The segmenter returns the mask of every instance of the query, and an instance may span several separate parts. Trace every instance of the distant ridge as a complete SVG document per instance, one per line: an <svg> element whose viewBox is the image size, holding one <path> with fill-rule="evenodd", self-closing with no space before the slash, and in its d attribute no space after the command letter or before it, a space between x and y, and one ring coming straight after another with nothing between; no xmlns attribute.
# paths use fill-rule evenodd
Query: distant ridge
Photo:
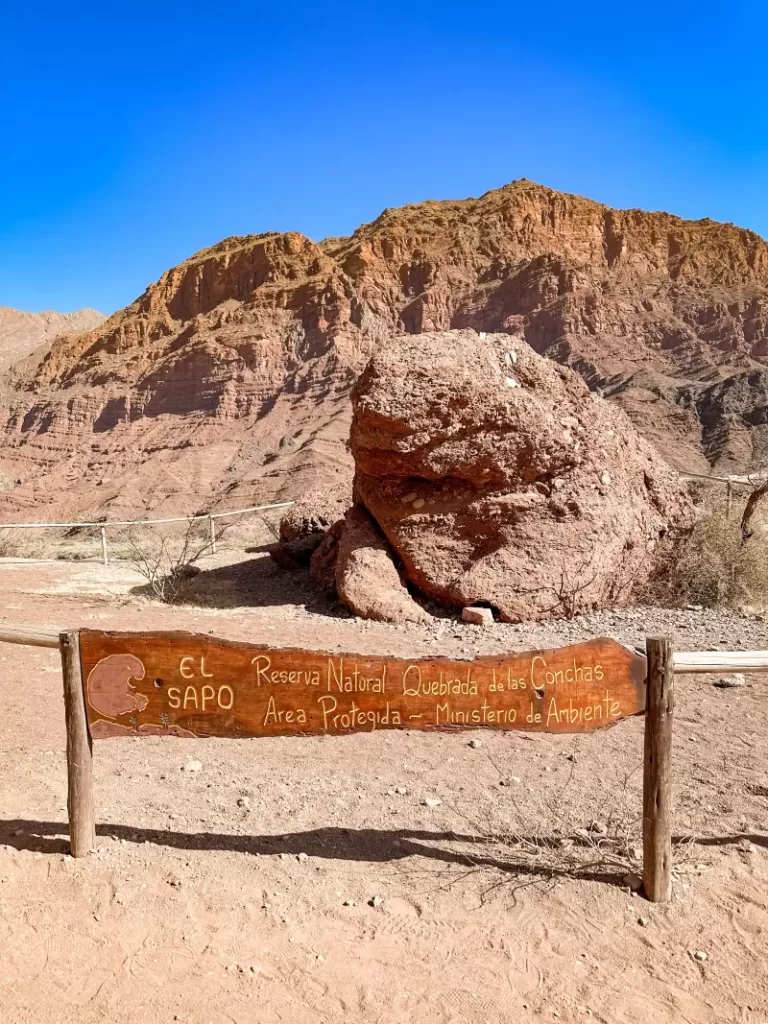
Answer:
<svg viewBox="0 0 768 1024"><path fill-rule="evenodd" d="M105 315L93 309L86 308L70 313L47 311L36 313L22 311L8 307L0 306L0 371L4 371L13 363L26 357L46 342L63 333L91 330L98 327L107 319Z"/></svg>

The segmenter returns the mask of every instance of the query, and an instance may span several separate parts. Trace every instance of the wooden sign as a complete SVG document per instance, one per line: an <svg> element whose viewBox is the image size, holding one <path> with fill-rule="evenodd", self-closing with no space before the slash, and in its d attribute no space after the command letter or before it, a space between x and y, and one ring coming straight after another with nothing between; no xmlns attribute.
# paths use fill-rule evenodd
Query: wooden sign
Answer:
<svg viewBox="0 0 768 1024"><path fill-rule="evenodd" d="M645 659L607 638L560 649L481 657L468 662L440 658L412 659L272 649L186 633L128 634L80 631L80 653L88 722L92 737L161 735L194 737L213 736L238 738L289 735L339 734L395 728L431 730L490 729L586 733L645 711Z"/></svg>

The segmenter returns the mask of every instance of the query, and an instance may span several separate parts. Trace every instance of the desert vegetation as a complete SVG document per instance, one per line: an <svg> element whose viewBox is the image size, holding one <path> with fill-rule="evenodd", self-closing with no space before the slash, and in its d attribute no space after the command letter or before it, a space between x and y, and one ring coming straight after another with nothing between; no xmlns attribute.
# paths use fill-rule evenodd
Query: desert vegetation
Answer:
<svg viewBox="0 0 768 1024"><path fill-rule="evenodd" d="M696 525L680 550L679 555L653 582L653 596L661 602L676 605L688 603L708 607L753 608L762 609L768 601L768 518L763 484L755 482L755 486L735 489L730 495L723 485L697 485L694 490L697 509Z"/></svg>

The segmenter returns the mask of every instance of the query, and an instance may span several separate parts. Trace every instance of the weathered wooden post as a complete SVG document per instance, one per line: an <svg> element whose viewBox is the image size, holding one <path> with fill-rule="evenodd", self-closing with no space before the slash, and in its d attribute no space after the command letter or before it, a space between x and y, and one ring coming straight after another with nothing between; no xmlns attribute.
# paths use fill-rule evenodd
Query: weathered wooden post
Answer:
<svg viewBox="0 0 768 1024"><path fill-rule="evenodd" d="M209 516L210 538L211 551L214 555L217 551L216 536L215 521L213 516Z"/></svg>
<svg viewBox="0 0 768 1024"><path fill-rule="evenodd" d="M81 669L79 639L78 632L65 632L60 635L60 648L62 660L67 741L68 794L68 811L71 854L76 858L86 856L95 844L95 826L92 777L92 744L86 714L85 699Z"/></svg>
<svg viewBox="0 0 768 1024"><path fill-rule="evenodd" d="M103 560L103 564L106 565L108 564L108 554L107 541L106 530L105 526L101 526L100 530L101 536L102 554Z"/></svg>
<svg viewBox="0 0 768 1024"><path fill-rule="evenodd" d="M728 520L731 516L732 502L732 495L733 491L732 482L728 479L726 486L726 514Z"/></svg>
<svg viewBox="0 0 768 1024"><path fill-rule="evenodd" d="M643 880L646 897L653 902L667 902L671 896L672 843L671 838L671 772L674 693L674 670L672 641L667 638L647 638L647 683L644 748L643 811Z"/></svg>

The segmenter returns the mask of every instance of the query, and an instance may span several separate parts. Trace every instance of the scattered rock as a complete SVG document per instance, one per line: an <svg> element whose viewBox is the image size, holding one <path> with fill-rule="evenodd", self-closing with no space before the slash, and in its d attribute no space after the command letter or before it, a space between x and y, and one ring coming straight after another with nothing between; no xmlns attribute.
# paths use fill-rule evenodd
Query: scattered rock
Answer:
<svg viewBox="0 0 768 1024"><path fill-rule="evenodd" d="M300 852L297 856L297 860L301 863L305 863L309 861L309 856L304 852Z"/></svg>
<svg viewBox="0 0 768 1024"><path fill-rule="evenodd" d="M436 808L441 806L442 801L437 798L427 797L422 800L422 805L429 808Z"/></svg>
<svg viewBox="0 0 768 1024"><path fill-rule="evenodd" d="M370 906L376 908L380 907L383 903L382 897L375 895L370 898L368 902Z"/></svg>
<svg viewBox="0 0 768 1024"><path fill-rule="evenodd" d="M637 922L640 927L647 927L650 922L649 918L645 917L639 917Z"/></svg>
<svg viewBox="0 0 768 1024"><path fill-rule="evenodd" d="M345 899L342 905L346 907L353 907L356 905L355 904L354 900L350 899Z"/></svg>
<svg viewBox="0 0 768 1024"><path fill-rule="evenodd" d="M720 688L734 688L746 685L746 676L742 673L733 673L721 677L713 682L713 686Z"/></svg>
<svg viewBox="0 0 768 1024"><path fill-rule="evenodd" d="M181 770L190 773L194 773L202 771L203 766L201 762L195 759L189 759L186 763Z"/></svg>
<svg viewBox="0 0 768 1024"><path fill-rule="evenodd" d="M395 788L394 792L399 795L407 795L408 791L407 787L403 786L399 786Z"/></svg>
<svg viewBox="0 0 768 1024"><path fill-rule="evenodd" d="M482 741L479 739L471 739L468 744L469 747L473 749L480 749L482 746Z"/></svg>
<svg viewBox="0 0 768 1024"><path fill-rule="evenodd" d="M462 609L461 617L464 622L482 626L490 626L494 624L493 611L489 608L478 606L467 606Z"/></svg>
<svg viewBox="0 0 768 1024"><path fill-rule="evenodd" d="M708 954L704 951L698 950L693 953L693 957L696 961L701 962L705 962L708 958Z"/></svg>

